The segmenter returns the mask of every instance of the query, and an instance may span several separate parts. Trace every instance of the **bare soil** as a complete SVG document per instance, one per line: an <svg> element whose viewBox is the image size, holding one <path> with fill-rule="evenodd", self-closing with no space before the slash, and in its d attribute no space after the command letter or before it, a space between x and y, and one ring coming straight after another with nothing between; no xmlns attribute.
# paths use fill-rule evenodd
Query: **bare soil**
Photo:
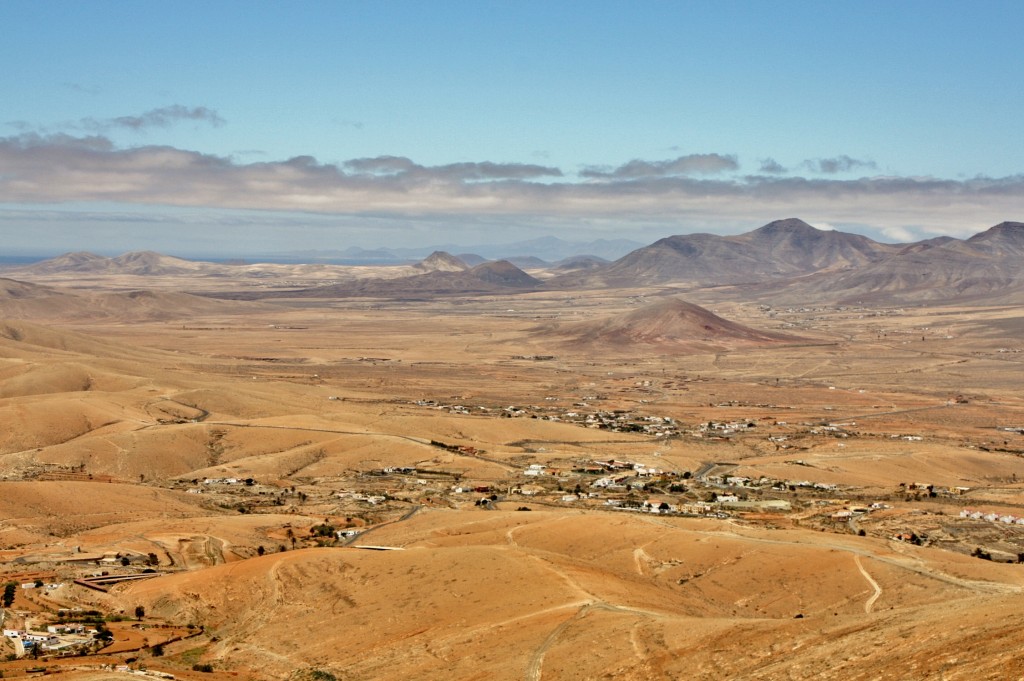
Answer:
<svg viewBox="0 0 1024 681"><path fill-rule="evenodd" d="M76 608L129 618L142 605L144 621L112 623L116 643L92 656L0 662L6 678L43 666L57 678L104 681L128 676L104 665L146 666L186 679L418 678L423 679L778 679L1016 678L1024 674L1019 613L1024 603L1024 526L1002 519L1024 516L1024 405L1018 307L779 307L740 302L710 290L682 294L670 288L441 297L418 300L333 298L238 302L184 297L196 281L181 275L71 277L56 272L31 281L52 287L0 300L0 569L20 586L4 627ZM733 325L687 340L687 325L666 318L666 295L689 300ZM368 272L264 271L259 285L332 283ZM98 591L73 581L101 573L147 576ZM250 273L215 281L219 292L254 286ZM167 632L189 637L152 650ZM20 583L38 578L53 587L21 590Z"/></svg>

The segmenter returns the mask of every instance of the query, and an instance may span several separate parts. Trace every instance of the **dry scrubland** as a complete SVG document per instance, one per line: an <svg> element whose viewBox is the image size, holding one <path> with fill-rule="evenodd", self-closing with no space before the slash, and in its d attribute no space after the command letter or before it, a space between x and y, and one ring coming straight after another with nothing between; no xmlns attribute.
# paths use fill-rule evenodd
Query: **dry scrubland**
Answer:
<svg viewBox="0 0 1024 681"><path fill-rule="evenodd" d="M1016 307L802 307L771 309L707 291L680 292L670 288L401 299L309 299L233 302L184 295L189 278L48 275L37 280L52 288L0 298L0 556L6 580L60 585L19 590L3 628L32 626L65 607L142 619L116 629L114 646L91 656L0 662L7 679L40 667L75 681L128 678L100 665L142 666L188 679L581 679L1020 678L1024 673L1019 612L1024 605L1024 525L959 516L964 509L1024 517L1024 451L1020 313ZM150 577L95 590L72 580L102 573ZM335 274L293 270L259 275L332 281Z"/></svg>

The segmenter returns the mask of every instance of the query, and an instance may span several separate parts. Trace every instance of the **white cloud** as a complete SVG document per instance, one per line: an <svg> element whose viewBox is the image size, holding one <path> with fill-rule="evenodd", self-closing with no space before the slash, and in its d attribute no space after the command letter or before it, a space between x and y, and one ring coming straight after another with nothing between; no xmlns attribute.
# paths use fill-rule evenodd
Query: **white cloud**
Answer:
<svg viewBox="0 0 1024 681"><path fill-rule="evenodd" d="M900 226L884 226L880 231L891 241L903 243L912 242L920 239L921 237L917 235L908 228Z"/></svg>
<svg viewBox="0 0 1024 681"><path fill-rule="evenodd" d="M1024 217L1024 177L955 179L879 177L854 179L754 176L712 179L690 177L685 173L739 167L736 158L719 154L687 155L671 161L633 161L596 177L566 178L558 168L540 165L478 161L426 167L400 155L353 159L334 166L303 155L284 161L249 162L165 146L120 148L103 136L40 135L29 133L0 139L0 202L38 204L85 202L311 213L346 218L389 219L396 225L445 224L454 229L474 225L582 225L603 226L624 236L639 229L676 233L698 227L717 232L754 227L779 217L799 216L820 226L860 224L900 241L926 223L930 234L964 235L981 226Z"/></svg>

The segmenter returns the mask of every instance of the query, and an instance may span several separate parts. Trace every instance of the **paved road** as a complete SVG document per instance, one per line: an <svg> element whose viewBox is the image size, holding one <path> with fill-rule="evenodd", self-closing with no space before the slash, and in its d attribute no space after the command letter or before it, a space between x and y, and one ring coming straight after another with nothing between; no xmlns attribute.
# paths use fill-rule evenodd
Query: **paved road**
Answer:
<svg viewBox="0 0 1024 681"><path fill-rule="evenodd" d="M388 521L367 529L357 534L347 538L338 545L343 546L348 546L358 539L361 541L370 533L380 528L408 520L424 507L420 505L416 505L400 517L394 520Z"/></svg>

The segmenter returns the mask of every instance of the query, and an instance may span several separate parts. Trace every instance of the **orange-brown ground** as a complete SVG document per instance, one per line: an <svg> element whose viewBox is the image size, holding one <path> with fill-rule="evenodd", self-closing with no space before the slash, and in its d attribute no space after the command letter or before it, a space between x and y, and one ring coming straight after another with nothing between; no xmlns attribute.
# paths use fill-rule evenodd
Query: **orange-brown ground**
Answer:
<svg viewBox="0 0 1024 681"><path fill-rule="evenodd" d="M967 678L1016 678L1024 674L1024 657L1016 649L1024 586L1022 566L969 555L978 547L1005 561L1024 548L1018 526L958 517L963 508L1024 516L1024 420L1013 308L775 311L698 296L695 302L765 337L659 341L663 321L634 346L620 324L655 291L547 293L411 302L366 299L205 304L172 295L103 297L141 282L97 277L84 293L58 287L47 302L0 302L0 476L0 554L5 578L41 576L62 586L16 597L10 623L65 606L128 616L143 605L145 631L129 621L111 624L117 642L97 657L0 662L8 678L40 663L68 680L130 678L97 665L118 663L166 670L179 678L304 679L319 671L340 679ZM728 490L695 474L718 474L832 486L742 490L751 500L787 501L790 511L723 510L723 518L614 511L605 501L654 498L682 505ZM653 478L648 489L608 492L590 486L599 476L572 472L591 461L624 460L694 477ZM574 424L566 414L614 413L669 418L680 428L670 437ZM100 593L72 582L85 574L137 574L148 567L159 575ZM578 328L615 328L575 347L563 334ZM153 655L152 646L168 631L195 634ZM370 531L349 540L316 534L318 526ZM886 505L851 521L833 514L877 501ZM710 422L743 424L736 433L700 429ZM923 547L890 538L910 531L926 536ZM529 464L547 465L548 476L526 477ZM577 485L595 498L563 501ZM174 277L152 281L157 289L181 285Z"/></svg>

